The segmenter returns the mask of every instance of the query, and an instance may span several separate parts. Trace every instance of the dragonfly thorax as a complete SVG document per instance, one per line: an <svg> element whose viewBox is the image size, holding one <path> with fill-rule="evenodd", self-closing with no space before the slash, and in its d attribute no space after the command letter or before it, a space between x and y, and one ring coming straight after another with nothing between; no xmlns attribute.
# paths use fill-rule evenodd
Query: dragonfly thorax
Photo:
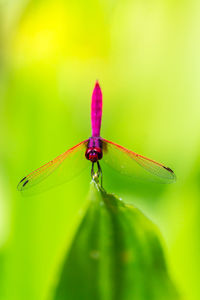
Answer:
<svg viewBox="0 0 200 300"><path fill-rule="evenodd" d="M97 147L90 147L86 149L85 155L86 159L90 160L92 162L96 162L101 159L103 155L102 152L101 148Z"/></svg>

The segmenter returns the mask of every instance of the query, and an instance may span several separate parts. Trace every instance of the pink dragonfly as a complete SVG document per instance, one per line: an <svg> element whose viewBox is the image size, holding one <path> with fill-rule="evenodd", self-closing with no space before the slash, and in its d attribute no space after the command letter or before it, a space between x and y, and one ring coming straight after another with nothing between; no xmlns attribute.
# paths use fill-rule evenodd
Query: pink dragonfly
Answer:
<svg viewBox="0 0 200 300"><path fill-rule="evenodd" d="M100 133L102 113L102 91L97 80L92 94L91 113L92 136L88 139L81 142L41 167L32 172L21 180L18 185L18 190L24 192L29 189L36 191L40 191L48 189L48 188L65 182L74 177L90 164L88 164L88 159L92 164L91 173L93 177L96 173L98 176L102 173L99 161L119 171L119 172L135 179L141 176L145 178L152 177L153 181L156 177L159 181L166 183L171 183L175 181L175 174L170 168L166 167L162 164L129 150L117 144L100 137ZM94 164L97 164L98 171L94 173Z"/></svg>

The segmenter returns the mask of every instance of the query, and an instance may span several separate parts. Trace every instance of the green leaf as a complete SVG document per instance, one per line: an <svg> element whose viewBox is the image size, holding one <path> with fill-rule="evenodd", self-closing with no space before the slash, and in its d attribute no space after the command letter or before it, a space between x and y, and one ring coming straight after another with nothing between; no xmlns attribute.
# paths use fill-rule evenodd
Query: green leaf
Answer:
<svg viewBox="0 0 200 300"><path fill-rule="evenodd" d="M172 300L178 298L177 294L168 274L162 250L155 225L151 222L137 209L130 205L126 205L122 201L112 194L108 194L101 188L99 184L93 181L91 184L90 195L89 194L90 202L87 211L79 227L63 266L59 282L53 300L63 300L67 299L74 300L130 300L134 299L141 300L147 300L156 299L163 300L168 299Z"/></svg>

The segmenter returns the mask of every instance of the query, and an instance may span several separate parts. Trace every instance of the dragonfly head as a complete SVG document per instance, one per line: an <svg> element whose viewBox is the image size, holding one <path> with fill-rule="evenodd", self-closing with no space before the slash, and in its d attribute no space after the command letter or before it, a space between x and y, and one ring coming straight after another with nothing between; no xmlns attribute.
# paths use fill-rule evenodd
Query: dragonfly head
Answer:
<svg viewBox="0 0 200 300"><path fill-rule="evenodd" d="M101 148L97 147L90 147L86 150L85 155L86 159L90 160L92 162L96 162L101 159L103 155L102 156L102 152Z"/></svg>

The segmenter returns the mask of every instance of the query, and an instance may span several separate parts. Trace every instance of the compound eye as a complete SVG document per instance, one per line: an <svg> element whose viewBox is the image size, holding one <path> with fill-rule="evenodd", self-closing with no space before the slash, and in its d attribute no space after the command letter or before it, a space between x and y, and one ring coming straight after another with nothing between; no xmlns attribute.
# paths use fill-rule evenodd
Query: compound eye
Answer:
<svg viewBox="0 0 200 300"><path fill-rule="evenodd" d="M85 153L85 155L86 159L87 159L93 162L96 162L102 158L102 150L100 148L96 147L94 148L88 148Z"/></svg>
<svg viewBox="0 0 200 300"><path fill-rule="evenodd" d="M101 159L103 155L102 156L102 151L98 152L98 159L100 160Z"/></svg>
<svg viewBox="0 0 200 300"><path fill-rule="evenodd" d="M85 153L85 155L86 159L90 160L89 156L92 151L92 149L90 148L88 148Z"/></svg>
<svg viewBox="0 0 200 300"><path fill-rule="evenodd" d="M103 156L101 148L96 147L94 148L95 154L96 152L98 156L98 160L100 160L102 157Z"/></svg>

